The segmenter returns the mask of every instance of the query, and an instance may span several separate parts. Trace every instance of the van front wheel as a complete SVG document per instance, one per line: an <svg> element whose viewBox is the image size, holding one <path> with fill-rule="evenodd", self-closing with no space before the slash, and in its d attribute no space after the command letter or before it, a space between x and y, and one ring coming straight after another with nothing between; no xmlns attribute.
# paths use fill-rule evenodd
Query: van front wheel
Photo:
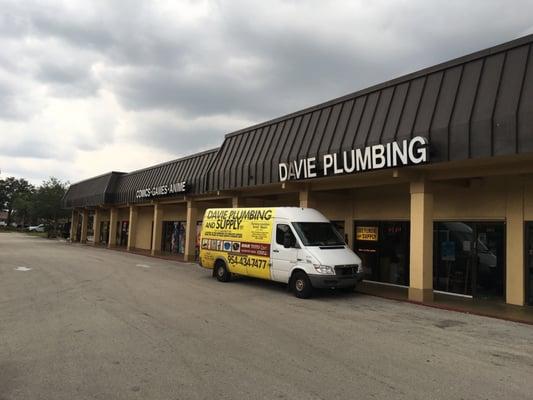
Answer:
<svg viewBox="0 0 533 400"><path fill-rule="evenodd" d="M227 282L231 279L231 274L228 270L224 261L219 260L215 265L215 275L218 281L223 282Z"/></svg>
<svg viewBox="0 0 533 400"><path fill-rule="evenodd" d="M305 299L311 297L313 288L309 279L307 275L303 272L296 272L292 278L290 287L295 296L299 298Z"/></svg>

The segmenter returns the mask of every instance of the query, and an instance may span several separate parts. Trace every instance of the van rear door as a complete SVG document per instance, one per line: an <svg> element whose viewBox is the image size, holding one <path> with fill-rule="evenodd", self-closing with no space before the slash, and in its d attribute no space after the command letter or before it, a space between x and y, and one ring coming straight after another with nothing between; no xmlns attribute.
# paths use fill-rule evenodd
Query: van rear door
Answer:
<svg viewBox="0 0 533 400"><path fill-rule="evenodd" d="M292 268L297 261L298 250L296 246L297 241L294 233L290 225L286 222L280 220L275 223L273 230L271 257L271 270L272 280L287 283L289 279L289 275ZM285 247L284 242L289 238L292 247Z"/></svg>

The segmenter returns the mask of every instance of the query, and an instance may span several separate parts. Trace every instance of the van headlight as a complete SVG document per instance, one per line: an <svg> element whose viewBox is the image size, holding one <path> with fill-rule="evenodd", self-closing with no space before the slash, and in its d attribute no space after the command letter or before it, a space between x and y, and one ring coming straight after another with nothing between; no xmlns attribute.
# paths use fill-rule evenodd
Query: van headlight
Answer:
<svg viewBox="0 0 533 400"><path fill-rule="evenodd" d="M335 272L333 267L327 265L313 264L313 266L318 273L320 274L335 275Z"/></svg>
<svg viewBox="0 0 533 400"><path fill-rule="evenodd" d="M364 271L363 265L362 264L358 264L360 265L357 265L357 271L358 275L359 273L363 273Z"/></svg>

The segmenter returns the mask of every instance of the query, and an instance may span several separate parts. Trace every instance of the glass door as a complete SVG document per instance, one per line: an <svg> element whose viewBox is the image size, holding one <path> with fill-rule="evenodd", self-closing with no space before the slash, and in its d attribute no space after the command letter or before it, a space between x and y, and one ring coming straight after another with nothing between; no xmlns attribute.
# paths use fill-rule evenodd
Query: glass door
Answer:
<svg viewBox="0 0 533 400"><path fill-rule="evenodd" d="M526 261L525 265L526 271L525 270L526 288L526 303L533 306L533 222L526 222Z"/></svg>
<svg viewBox="0 0 533 400"><path fill-rule="evenodd" d="M476 256L476 268L474 272L474 295L476 298L489 299L504 299L504 278L505 270L504 265L505 261L504 246L504 222L498 223L478 223L475 228L476 234L475 250Z"/></svg>
<svg viewBox="0 0 533 400"><path fill-rule="evenodd" d="M504 295L505 259L504 249L505 241L504 234L505 230L503 222L479 222L446 221L434 223L434 289L446 292L488 299L502 299Z"/></svg>

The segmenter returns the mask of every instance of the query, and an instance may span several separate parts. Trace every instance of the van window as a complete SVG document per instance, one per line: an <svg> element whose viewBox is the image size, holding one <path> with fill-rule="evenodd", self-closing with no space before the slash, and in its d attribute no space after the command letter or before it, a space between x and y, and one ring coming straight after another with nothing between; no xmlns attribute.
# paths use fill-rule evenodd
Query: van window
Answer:
<svg viewBox="0 0 533 400"><path fill-rule="evenodd" d="M301 240L305 246L345 246L344 239L334 226L334 225L328 222L295 222L293 225Z"/></svg>
<svg viewBox="0 0 533 400"><path fill-rule="evenodd" d="M276 243L282 246L283 246L284 242L284 237L287 232L291 237L291 243L296 243L296 240L289 225L285 224L278 224L276 230Z"/></svg>

